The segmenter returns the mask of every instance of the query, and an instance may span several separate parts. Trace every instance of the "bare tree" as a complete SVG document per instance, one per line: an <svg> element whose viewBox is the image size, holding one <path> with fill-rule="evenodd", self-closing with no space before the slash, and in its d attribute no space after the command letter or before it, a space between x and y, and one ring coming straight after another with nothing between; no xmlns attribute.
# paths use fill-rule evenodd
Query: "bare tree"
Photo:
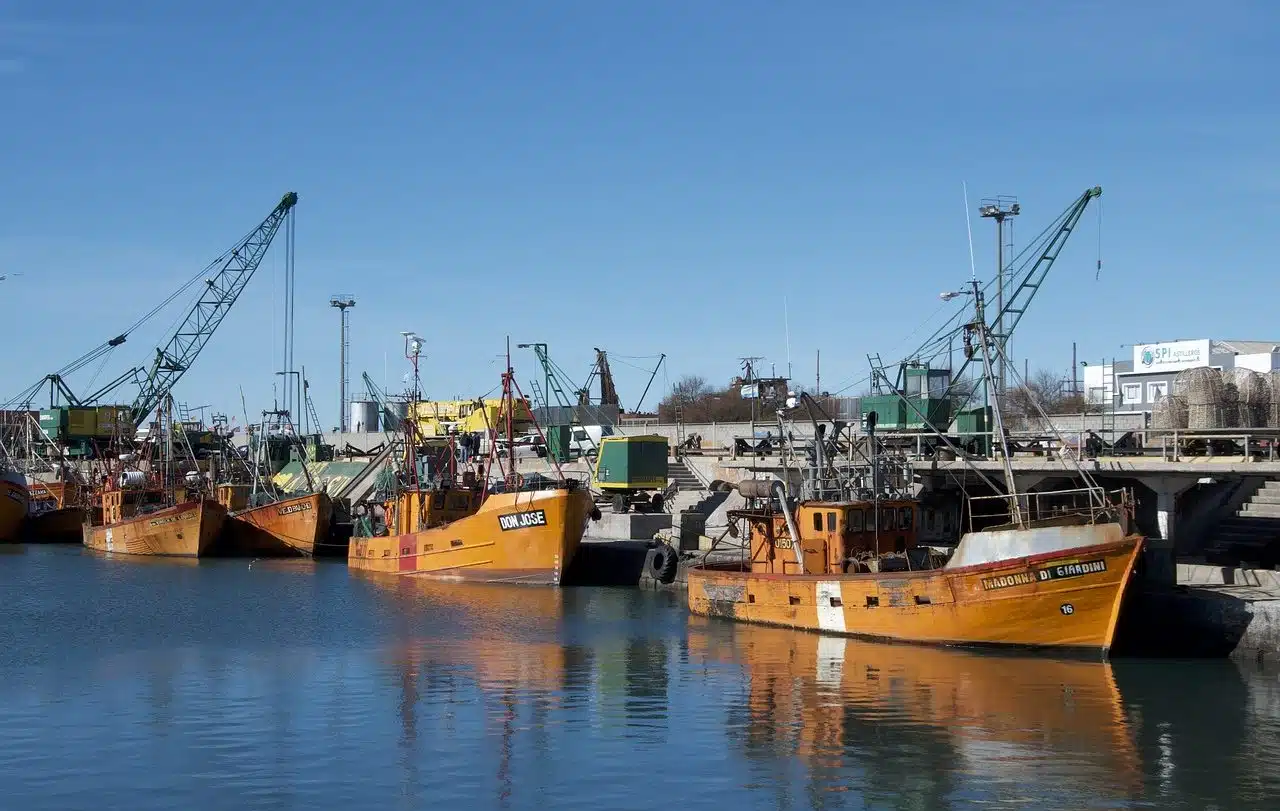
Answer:
<svg viewBox="0 0 1280 811"><path fill-rule="evenodd" d="M1009 391L1006 401L1007 409L1011 415L1033 419L1039 416L1040 410L1049 415L1069 413L1080 413L1088 411L1087 403L1082 396L1064 387L1062 378L1054 372L1047 370L1039 370L1020 386Z"/></svg>
<svg viewBox="0 0 1280 811"><path fill-rule="evenodd" d="M729 422L750 420L752 414L751 403L741 398L739 389L734 387L721 390L711 387L703 377L693 375L683 377L674 385L670 393L659 405L659 419L666 421L675 421L675 407L681 407L683 421L691 423Z"/></svg>
<svg viewBox="0 0 1280 811"><path fill-rule="evenodd" d="M671 392L667 399L673 406L675 403L688 404L695 402L711 393L711 388L703 377L695 375L686 375L673 385Z"/></svg>

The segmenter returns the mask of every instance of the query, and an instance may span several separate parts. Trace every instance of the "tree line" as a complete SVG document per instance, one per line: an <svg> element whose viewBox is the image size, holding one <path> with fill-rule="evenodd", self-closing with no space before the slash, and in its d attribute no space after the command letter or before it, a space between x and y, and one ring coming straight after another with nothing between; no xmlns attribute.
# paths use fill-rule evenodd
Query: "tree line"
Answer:
<svg viewBox="0 0 1280 811"><path fill-rule="evenodd" d="M675 422L678 408L685 423L744 422L752 419L769 420L774 417L771 411L762 410L759 403L742 397L738 386L714 387L703 376L687 375L676 382L658 407L658 417L663 422ZM1051 370L1041 370L1017 387L1011 387L1005 399L1005 414L1010 417L1035 418L1041 414L1080 414L1091 410L1086 398L1063 384L1063 380ZM969 408L981 405L981 393L975 381L960 380L953 383L950 395L956 408L966 401ZM835 400L829 397L817 397L817 403L830 415L835 416Z"/></svg>

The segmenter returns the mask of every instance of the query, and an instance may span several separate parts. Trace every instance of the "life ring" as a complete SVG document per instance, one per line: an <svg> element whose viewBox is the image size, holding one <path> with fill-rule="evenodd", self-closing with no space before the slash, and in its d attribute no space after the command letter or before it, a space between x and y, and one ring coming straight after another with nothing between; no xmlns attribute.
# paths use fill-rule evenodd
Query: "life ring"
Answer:
<svg viewBox="0 0 1280 811"><path fill-rule="evenodd" d="M679 556L675 549L666 543L660 543L650 550L646 558L646 574L654 580L660 583L667 584L674 582L677 573L679 562Z"/></svg>

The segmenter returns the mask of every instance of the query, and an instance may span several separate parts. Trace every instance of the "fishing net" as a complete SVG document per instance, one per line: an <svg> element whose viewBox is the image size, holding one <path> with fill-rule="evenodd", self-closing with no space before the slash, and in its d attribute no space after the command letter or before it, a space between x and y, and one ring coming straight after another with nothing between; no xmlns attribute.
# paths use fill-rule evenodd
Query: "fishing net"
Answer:
<svg viewBox="0 0 1280 811"><path fill-rule="evenodd" d="M1184 397L1187 407L1187 428L1191 430L1217 429L1224 427L1223 380L1218 370L1208 367L1196 367L1179 372L1175 379L1174 390L1175 396Z"/></svg>
<svg viewBox="0 0 1280 811"><path fill-rule="evenodd" d="M1235 368L1224 373L1224 380L1231 380L1237 395L1237 414L1236 427L1252 428L1267 427L1270 416L1270 408L1272 400L1271 382L1268 377L1256 371L1243 368Z"/></svg>
<svg viewBox="0 0 1280 811"><path fill-rule="evenodd" d="M1169 431L1186 429L1188 425L1188 408L1184 397L1175 394L1161 399L1154 407L1152 418L1152 427L1157 430Z"/></svg>
<svg viewBox="0 0 1280 811"><path fill-rule="evenodd" d="M1221 386L1220 390L1221 406L1222 428L1233 428L1239 426L1239 392L1233 370L1220 370Z"/></svg>
<svg viewBox="0 0 1280 811"><path fill-rule="evenodd" d="M1267 376L1269 384L1270 399L1268 411L1269 415L1266 427L1280 429L1280 370L1273 370Z"/></svg>

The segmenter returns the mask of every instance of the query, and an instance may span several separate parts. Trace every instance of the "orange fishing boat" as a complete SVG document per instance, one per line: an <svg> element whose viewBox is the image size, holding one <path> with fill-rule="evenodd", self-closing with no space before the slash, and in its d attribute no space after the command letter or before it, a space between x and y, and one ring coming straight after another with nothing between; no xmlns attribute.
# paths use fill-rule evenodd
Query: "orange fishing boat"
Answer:
<svg viewBox="0 0 1280 811"><path fill-rule="evenodd" d="M0 542L10 542L17 541L19 532L29 507L29 491L25 476L15 470L4 467L0 462Z"/></svg>
<svg viewBox="0 0 1280 811"><path fill-rule="evenodd" d="M513 424L518 388L509 362L503 377L502 405L496 420L505 426L506 465L499 493L491 490L485 471L503 467L503 458L497 454L497 430L491 427L489 464L457 474L453 440L448 447L448 470L442 474L436 486L428 488L416 481L384 505L386 536L353 537L349 544L348 565L355 569L472 581L560 585L585 533L587 521L600 515L586 486L558 475L557 480L545 479L546 486L533 486L516 473ZM418 471L414 428L408 423L405 470ZM405 355L415 363L414 380L417 393L417 343Z"/></svg>
<svg viewBox="0 0 1280 811"><path fill-rule="evenodd" d="M333 512L333 501L327 493L321 492L280 499L254 507L248 507L245 485L220 485L218 489L218 502L230 510L221 544L222 551L227 554L261 556L299 554L307 557L324 554Z"/></svg>
<svg viewBox="0 0 1280 811"><path fill-rule="evenodd" d="M928 548L916 546L917 505L902 501L801 502L793 515L780 481L755 480L740 483L737 488L760 506L732 512L729 519L749 525L744 561L694 565L687 572L689 608L694 614L863 637L946 645L998 645L1066 649L1105 656L1111 647L1124 598L1143 539L1126 533L1119 515L1124 505L1112 505L1017 526L1004 526L966 534L942 567ZM887 537L893 549L887 552L869 543Z"/></svg>
<svg viewBox="0 0 1280 811"><path fill-rule="evenodd" d="M565 486L552 489L490 494L484 499L477 512L439 526L418 531L404 531L419 519L419 493L404 493L399 496L394 518L397 534L389 537L352 538L347 565L359 569L477 581L559 585L578 548L595 505L588 491L570 480ZM426 494L431 503L456 498L460 511L480 496L472 491L455 493L447 490Z"/></svg>
<svg viewBox="0 0 1280 811"><path fill-rule="evenodd" d="M86 547L98 551L123 554L198 557L214 554L227 514L225 507L213 500L201 499L148 511L152 507L163 504L163 493L153 490L111 490L103 493L104 524L100 526L83 525L83 542Z"/></svg>
<svg viewBox="0 0 1280 811"><path fill-rule="evenodd" d="M1128 531L1134 513L1129 494L1108 495L1069 454L1059 459L1086 483L1083 488L1019 494L998 396L991 396L992 450L1002 466L1003 484L975 471L993 496L968 497L970 529L948 555L917 543L920 482L905 455L886 450L874 435L880 408L899 424L914 422L928 427L956 458L968 458L946 435L951 401L932 401L934 376L954 380L951 369L930 370L926 355L902 363L896 383L876 367L876 386L887 385L892 395L875 399L866 416L866 437L849 436L849 464L838 465L840 433L849 424L830 419L810 395L787 395L786 410L804 403L815 428L798 501L781 480L748 480L736 484L748 507L730 512L730 527L745 539L739 561L697 564L687 571L689 609L694 613L837 634L941 645L993 645L1059 649L1108 655L1143 538ZM981 359L983 382L996 380L993 357L1001 354L1007 334L987 324L982 286L970 281L975 317L957 326L967 360ZM975 502L996 498L1005 505L994 513L980 510L978 519L994 525L974 529ZM852 462L855 445L869 449L866 466ZM941 331L940 347L947 347L955 332Z"/></svg>

